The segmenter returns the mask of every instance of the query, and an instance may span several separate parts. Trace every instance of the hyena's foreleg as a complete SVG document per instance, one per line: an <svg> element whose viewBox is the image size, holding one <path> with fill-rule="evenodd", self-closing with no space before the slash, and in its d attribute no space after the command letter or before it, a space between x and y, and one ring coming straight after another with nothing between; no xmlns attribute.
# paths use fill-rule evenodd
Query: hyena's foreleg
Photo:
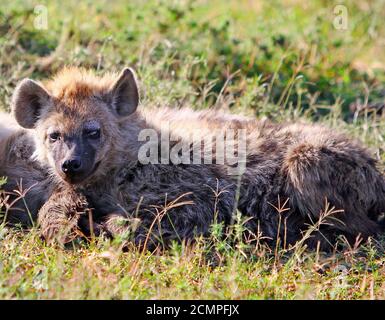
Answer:
<svg viewBox="0 0 385 320"><path fill-rule="evenodd" d="M57 242L63 244L71 241L82 234L79 230L79 224L81 220L85 225L84 220L89 220L90 212L89 204L85 196L80 193L76 192L73 189L69 188L68 189L55 191L48 200L38 212L38 225L39 225L42 238L49 243Z"/></svg>

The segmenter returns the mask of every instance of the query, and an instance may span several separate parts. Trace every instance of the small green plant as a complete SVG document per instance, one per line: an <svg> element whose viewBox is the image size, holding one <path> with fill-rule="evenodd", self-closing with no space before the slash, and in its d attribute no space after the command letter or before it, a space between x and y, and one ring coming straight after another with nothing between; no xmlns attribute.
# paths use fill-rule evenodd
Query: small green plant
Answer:
<svg viewBox="0 0 385 320"><path fill-rule="evenodd" d="M0 188L4 185L6 184L7 180L7 178L5 177L0 177Z"/></svg>

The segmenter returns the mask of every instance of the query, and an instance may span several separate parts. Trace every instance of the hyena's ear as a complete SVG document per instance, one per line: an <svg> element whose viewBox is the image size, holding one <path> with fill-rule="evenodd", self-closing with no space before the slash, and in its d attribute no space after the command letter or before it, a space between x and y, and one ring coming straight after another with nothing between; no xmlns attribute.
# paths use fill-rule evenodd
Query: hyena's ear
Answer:
<svg viewBox="0 0 385 320"><path fill-rule="evenodd" d="M16 120L20 126L29 129L34 128L40 114L42 107L48 103L50 96L46 90L42 86L36 82L30 79L23 79L16 88L12 98L12 111Z"/></svg>
<svg viewBox="0 0 385 320"><path fill-rule="evenodd" d="M120 116L127 116L133 113L136 109L139 103L139 95L137 83L135 73L131 68L125 68L120 74L118 78L111 88L109 94L112 107L116 113Z"/></svg>

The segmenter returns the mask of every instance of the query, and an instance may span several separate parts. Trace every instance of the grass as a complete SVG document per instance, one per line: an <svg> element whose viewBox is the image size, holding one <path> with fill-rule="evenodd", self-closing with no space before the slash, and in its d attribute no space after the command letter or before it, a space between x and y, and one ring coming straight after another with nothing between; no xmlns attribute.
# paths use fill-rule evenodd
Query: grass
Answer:
<svg viewBox="0 0 385 320"><path fill-rule="evenodd" d="M320 122L361 139L372 149L381 166L385 164L384 140L385 136L383 107L385 96L385 1L345 1L348 12L348 30L338 30L333 25L333 8L340 2L318 0L309 2L295 1L198 0L194 1L98 1L40 1L48 10L48 29L40 30L35 27L34 1L13 1L0 5L0 108L8 111L12 92L17 82L25 76L39 79L49 76L65 64L79 65L96 69L101 73L106 70L117 70L129 64L137 70L142 86L143 105L189 105L195 109L215 107L260 118L267 117L276 121L295 121ZM45 245L40 239L36 228L28 232L0 227L0 299L58 299L176 299L385 299L385 259L383 242L373 242L327 255L319 252L307 252L301 245L292 250L272 250L260 244L251 246L237 240L235 231L225 240L218 240L221 228L214 225L212 238L199 241L195 246L175 244L169 251L152 253L133 248L122 253L119 240L92 239L89 243L77 242L66 248Z"/></svg>
<svg viewBox="0 0 385 320"><path fill-rule="evenodd" d="M90 243L74 243L73 247L63 248L45 245L40 239L36 229L29 233L6 230L3 227L0 231L1 242L0 249L0 298L5 299L175 299L372 299L384 299L384 289L385 259L372 242L357 249L348 249L341 253L330 255L300 250L292 252L271 252L268 248L261 246L253 248L251 256L244 257L238 247L231 249L222 243L209 244L203 240L194 246L180 245L175 244L170 250L160 253L143 252L134 247L125 252L120 251L119 243L96 239Z"/></svg>

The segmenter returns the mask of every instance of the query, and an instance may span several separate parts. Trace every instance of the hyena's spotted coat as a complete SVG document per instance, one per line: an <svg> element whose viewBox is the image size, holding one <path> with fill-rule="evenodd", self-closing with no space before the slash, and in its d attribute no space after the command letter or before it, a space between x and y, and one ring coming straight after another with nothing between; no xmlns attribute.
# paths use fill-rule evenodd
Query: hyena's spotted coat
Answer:
<svg viewBox="0 0 385 320"><path fill-rule="evenodd" d="M39 214L47 231L53 215L69 205L48 199L51 194L62 199L85 196L93 210L93 231L106 231L114 235L128 230L119 218L126 217L136 242L149 246L176 240L191 239L200 234L207 235L214 220L228 225L232 220L236 208L246 217L250 217L246 226L252 233L262 232L268 239L285 238L286 243L294 243L310 225L318 220L328 201L336 210L307 243L314 247L318 241L325 250L335 243L336 237L343 235L352 243L358 236L367 237L380 232L380 221L385 210L385 181L376 167L376 162L359 143L324 127L304 124L278 124L208 111L195 112L189 109L176 110L164 108L136 110L139 98L135 77L131 69L125 69L119 77L110 74L100 78L88 71L71 68L65 70L48 82L40 84L28 79L21 82L14 94L13 107L15 118L27 131L15 133L29 142L16 143L17 138L7 138L1 143L7 147L3 154L10 154L2 163L0 175L9 175L11 189L13 181L22 178L27 180L27 185L38 182L38 191L31 199L34 216L43 203L47 202ZM245 172L239 176L229 174L230 164L193 164L141 164L138 160L138 151L145 142L137 141L141 130L151 128L157 132L165 121L169 122L171 144L186 141L194 134L202 139L219 132L226 133L228 129L244 129L246 133L247 154ZM32 158L9 160L17 154L15 145L28 144ZM281 214L278 209L284 202L286 206ZM132 229L133 220L140 222Z"/></svg>

